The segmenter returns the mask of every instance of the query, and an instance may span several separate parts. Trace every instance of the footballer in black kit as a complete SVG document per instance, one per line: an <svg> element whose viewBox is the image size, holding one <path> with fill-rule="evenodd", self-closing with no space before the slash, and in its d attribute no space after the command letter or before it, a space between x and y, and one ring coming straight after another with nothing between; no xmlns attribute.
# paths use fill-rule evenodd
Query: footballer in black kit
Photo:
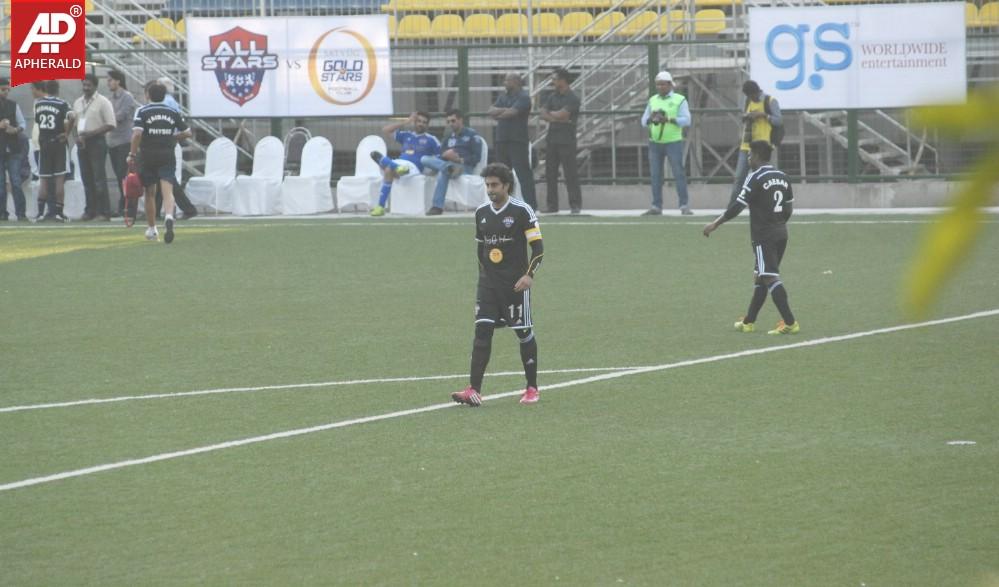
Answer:
<svg viewBox="0 0 999 587"><path fill-rule="evenodd" d="M754 260L755 287L747 314L735 324L735 329L741 332L754 332L756 318L769 293L783 318L769 334L795 334L801 329L789 306L787 293L780 278L779 266L787 246L788 234L786 224L793 211L793 190L789 179L784 173L769 163L773 148L768 141L754 141L750 146L750 166L752 171L746 179L740 193L730 207L720 216L703 229L704 236L708 236L723 223L736 217L748 206L750 213L750 229Z"/></svg>
<svg viewBox="0 0 999 587"><path fill-rule="evenodd" d="M48 219L62 221L67 220L63 213L65 176L69 173L67 135L75 119L72 109L66 101L59 97L59 83L55 80L33 83L33 88L36 99L34 110L34 119L39 135L39 163L38 220ZM48 213L44 212L46 201L49 205Z"/></svg>
<svg viewBox="0 0 999 587"><path fill-rule="evenodd" d="M491 340L496 327L510 327L519 339L527 386L520 400L524 404L536 403L539 398L537 387L537 344L533 330L530 295L534 277L539 268L543 255L542 235L535 212L527 203L508 195L514 181L512 172L504 164L496 163L487 166L482 173L490 201L477 208L475 215L475 235L479 268L475 310L475 326L469 388L451 395L454 401L473 406L481 405L481 384L491 352Z"/></svg>

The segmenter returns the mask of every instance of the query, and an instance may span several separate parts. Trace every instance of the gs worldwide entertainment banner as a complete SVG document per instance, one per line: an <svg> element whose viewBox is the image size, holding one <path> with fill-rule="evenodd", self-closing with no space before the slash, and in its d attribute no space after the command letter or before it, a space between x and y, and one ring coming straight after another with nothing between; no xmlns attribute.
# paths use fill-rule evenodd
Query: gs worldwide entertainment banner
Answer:
<svg viewBox="0 0 999 587"><path fill-rule="evenodd" d="M749 8L751 77L767 92L778 98L783 109L891 108L940 103L960 103L966 99L965 7L962 2L914 4L839 6L804 8Z"/></svg>
<svg viewBox="0 0 999 587"><path fill-rule="evenodd" d="M187 45L191 91L190 96L191 112L194 117L288 117L386 115L393 113L388 25L388 16L376 16L260 18L230 19L188 18L187 23Z"/></svg>

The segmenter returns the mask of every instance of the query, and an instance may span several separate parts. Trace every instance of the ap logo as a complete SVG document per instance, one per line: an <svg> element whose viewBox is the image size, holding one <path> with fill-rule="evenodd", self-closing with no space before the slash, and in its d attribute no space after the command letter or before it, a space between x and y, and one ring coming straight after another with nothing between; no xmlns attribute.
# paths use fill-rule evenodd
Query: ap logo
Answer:
<svg viewBox="0 0 999 587"><path fill-rule="evenodd" d="M79 0L61 1L13 0L11 7L11 45L12 53L11 79L12 85L52 79L82 79L85 74L85 12Z"/></svg>
<svg viewBox="0 0 999 587"><path fill-rule="evenodd" d="M18 53L29 53L33 44L39 43L41 54L53 54L59 52L59 46L72 39L76 33L76 22L70 14L60 13L39 13L19 49ZM80 6L73 6L75 10L80 10Z"/></svg>
<svg viewBox="0 0 999 587"><path fill-rule="evenodd" d="M776 26L766 35L765 48L767 60L774 66L780 69L791 70L794 75L789 79L776 81L777 90L791 90L799 87L804 81L810 58L813 58L813 73L808 76L808 87L814 90L820 90L825 85L821 71L843 71L851 65L853 59L851 47L847 42L850 37L850 26L845 23L824 23L817 26L809 39L811 28L808 24L791 25L785 24Z"/></svg>

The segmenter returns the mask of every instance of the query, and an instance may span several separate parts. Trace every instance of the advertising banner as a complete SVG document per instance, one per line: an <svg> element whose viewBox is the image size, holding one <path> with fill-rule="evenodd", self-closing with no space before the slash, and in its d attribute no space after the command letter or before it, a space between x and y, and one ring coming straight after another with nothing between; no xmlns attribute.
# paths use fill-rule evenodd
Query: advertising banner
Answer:
<svg viewBox="0 0 999 587"><path fill-rule="evenodd" d="M393 113L388 25L387 15L334 17L206 18L187 18L187 45L190 81L190 106L193 117L299 117L385 115Z"/></svg>
<svg viewBox="0 0 999 587"><path fill-rule="evenodd" d="M842 109L889 108L941 103L960 103L966 99L965 7L961 2L915 4L834 6L802 8L749 8L751 77L787 109Z"/></svg>

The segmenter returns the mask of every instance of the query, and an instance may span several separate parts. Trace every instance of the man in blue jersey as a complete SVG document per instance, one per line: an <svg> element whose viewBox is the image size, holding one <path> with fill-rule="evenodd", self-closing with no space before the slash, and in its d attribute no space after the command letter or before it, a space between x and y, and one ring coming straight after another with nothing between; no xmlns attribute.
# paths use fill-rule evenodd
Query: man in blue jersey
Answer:
<svg viewBox="0 0 999 587"><path fill-rule="evenodd" d="M422 161L424 165L438 172L438 177L431 208L425 213L429 216L442 215L449 181L463 174L472 174L482 157L482 141L476 131L464 125L464 115L459 109L452 109L447 112L446 122L452 132L444 141L446 148L439 156L432 156L424 157Z"/></svg>
<svg viewBox="0 0 999 587"><path fill-rule="evenodd" d="M426 156L436 156L440 154L441 145L438 139L427 132L431 116L425 112L419 111L411 114L408 119L386 125L382 130L384 135L392 138L402 146L399 158L394 160L377 151L372 151L371 156L382 168L383 178L378 204L371 211L371 216L384 216L393 182L400 178L410 174L421 173L423 169L422 158ZM412 125L413 131L401 130L407 125Z"/></svg>

